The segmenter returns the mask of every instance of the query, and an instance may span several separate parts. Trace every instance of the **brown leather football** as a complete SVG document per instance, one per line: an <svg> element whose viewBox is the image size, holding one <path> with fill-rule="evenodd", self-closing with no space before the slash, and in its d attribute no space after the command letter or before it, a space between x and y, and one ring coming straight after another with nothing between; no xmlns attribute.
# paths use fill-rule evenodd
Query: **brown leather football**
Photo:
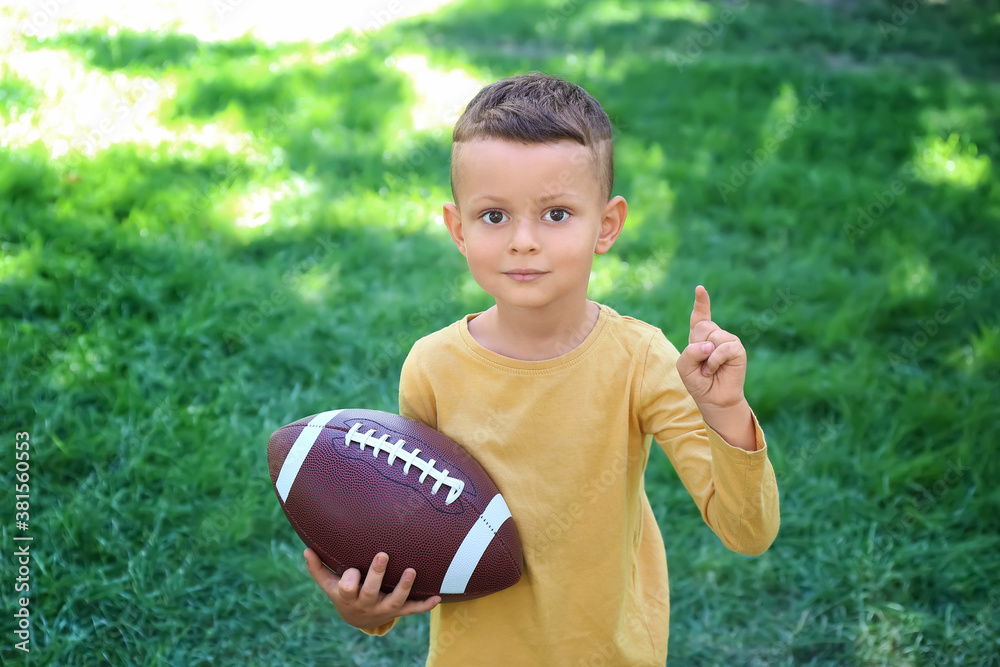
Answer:
<svg viewBox="0 0 1000 667"><path fill-rule="evenodd" d="M520 539L506 503L487 473L462 447L439 432L419 422L392 413L358 408L319 413L280 428L271 435L268 447L270 475L283 510L300 538L337 574L357 567L363 581L374 558L381 551L389 555L381 590L391 593L407 567L417 573L408 599L422 600L439 594L444 602L467 600L494 593L515 584L521 577L523 560Z"/></svg>

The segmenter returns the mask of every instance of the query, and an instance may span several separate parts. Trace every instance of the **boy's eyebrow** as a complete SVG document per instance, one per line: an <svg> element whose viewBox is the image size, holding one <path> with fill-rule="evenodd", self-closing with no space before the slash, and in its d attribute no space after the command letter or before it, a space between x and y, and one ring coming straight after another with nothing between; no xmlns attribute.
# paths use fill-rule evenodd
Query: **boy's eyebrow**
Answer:
<svg viewBox="0 0 1000 667"><path fill-rule="evenodd" d="M539 203L547 202L555 199L566 198L574 199L578 198L578 195L571 193L556 193L541 197L536 200ZM507 203L506 199L502 197L491 195L482 195L474 199L473 202L486 201L492 201L500 203Z"/></svg>

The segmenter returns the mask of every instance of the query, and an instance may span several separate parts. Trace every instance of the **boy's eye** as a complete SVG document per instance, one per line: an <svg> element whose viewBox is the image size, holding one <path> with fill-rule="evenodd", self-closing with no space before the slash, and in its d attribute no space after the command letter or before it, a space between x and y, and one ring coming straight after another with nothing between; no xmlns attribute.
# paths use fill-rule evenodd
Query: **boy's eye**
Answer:
<svg viewBox="0 0 1000 667"><path fill-rule="evenodd" d="M480 217L490 224L499 224L503 222L505 215L500 211L496 210L492 210L485 213Z"/></svg>
<svg viewBox="0 0 1000 667"><path fill-rule="evenodd" d="M498 225L506 221L506 216L502 211L496 210L489 210L482 214L481 218L487 223L493 225ZM554 208L546 213L547 219L553 222L563 222L571 213L565 209L559 208Z"/></svg>
<svg viewBox="0 0 1000 667"><path fill-rule="evenodd" d="M555 222L560 222L564 221L566 217L570 215L568 211L564 209L559 208L555 208L548 212L549 215L554 216L549 219Z"/></svg>

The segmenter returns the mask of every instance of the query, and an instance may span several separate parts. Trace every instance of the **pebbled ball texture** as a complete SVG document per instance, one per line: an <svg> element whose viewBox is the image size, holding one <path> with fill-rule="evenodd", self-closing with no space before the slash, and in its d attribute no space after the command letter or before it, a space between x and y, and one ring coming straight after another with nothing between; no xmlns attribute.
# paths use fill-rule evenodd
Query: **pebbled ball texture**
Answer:
<svg viewBox="0 0 1000 667"><path fill-rule="evenodd" d="M268 459L271 478L284 513L304 543L315 551L326 565L341 576L350 567L360 570L362 583L376 554L385 551L389 558L381 589L388 594L394 589L406 568L414 568L416 576L408 599L421 600L440 594L443 602L469 600L502 590L520 581L523 562L521 544L512 519L507 517L498 527L483 519L478 532L481 542L490 541L476 564L474 556L467 568L474 567L462 592L439 592L455 556L484 511L499 492L487 473L463 448L439 432L419 422L394 414L375 410L347 409L327 417L312 415L277 429L269 438ZM435 479L430 473L420 482L422 471L415 464L404 474L405 459L398 455L390 466L388 448L403 439L402 453L419 449L418 457L427 463L434 458L433 468L465 484L456 500L446 503L451 487L444 484L433 494ZM288 455L304 430L312 430L304 440L310 441L317 430L319 435L308 449L300 445L299 452L307 451L296 474L286 470L282 483L287 495L282 501L279 480ZM349 444L344 442L355 425L360 424ZM316 418L325 425L306 428ZM469 561L467 549L459 560ZM380 448L375 444L387 434Z"/></svg>

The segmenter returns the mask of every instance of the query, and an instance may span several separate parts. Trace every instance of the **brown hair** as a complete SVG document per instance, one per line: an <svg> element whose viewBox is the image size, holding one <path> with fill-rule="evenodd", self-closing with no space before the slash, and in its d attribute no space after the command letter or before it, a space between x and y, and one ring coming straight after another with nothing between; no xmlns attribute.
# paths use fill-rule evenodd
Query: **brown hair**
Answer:
<svg viewBox="0 0 1000 667"><path fill-rule="evenodd" d="M456 197L455 159L457 144L480 139L497 139L525 143L550 143L568 139L590 148L599 175L598 182L603 181L605 200L610 199L614 180L612 128L609 118L599 103L580 86L554 76L533 71L526 74L501 79L483 88L469 103L453 129L451 171L452 196Z"/></svg>

